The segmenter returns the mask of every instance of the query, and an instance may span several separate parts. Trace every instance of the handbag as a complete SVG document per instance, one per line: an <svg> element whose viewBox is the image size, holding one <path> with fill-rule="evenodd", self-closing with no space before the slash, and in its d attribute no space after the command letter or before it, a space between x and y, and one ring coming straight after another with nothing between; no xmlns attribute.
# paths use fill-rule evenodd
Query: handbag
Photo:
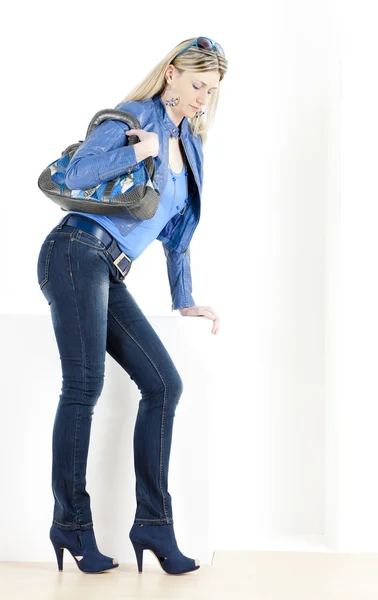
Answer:
<svg viewBox="0 0 378 600"><path fill-rule="evenodd" d="M61 157L49 164L42 172L38 179L38 187L47 197L66 211L88 212L94 214L131 216L139 220L150 219L155 215L158 207L160 194L155 182L155 163L152 156L147 157L122 175L87 189L79 190L70 190L65 184L65 174L70 162L83 140L70 145L61 153ZM99 124L108 119L121 121L129 125L130 129L141 127L139 121L133 114L117 109L104 109L97 112L92 119L87 130L86 139ZM136 144L139 140L137 135L127 136L127 144Z"/></svg>

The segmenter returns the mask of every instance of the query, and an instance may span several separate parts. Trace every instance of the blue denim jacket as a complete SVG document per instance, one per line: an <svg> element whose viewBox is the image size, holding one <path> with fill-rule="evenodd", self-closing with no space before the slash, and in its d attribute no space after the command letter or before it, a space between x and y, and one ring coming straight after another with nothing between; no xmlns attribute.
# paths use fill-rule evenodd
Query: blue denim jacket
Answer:
<svg viewBox="0 0 378 600"><path fill-rule="evenodd" d="M203 155L201 138L193 136L186 116L181 122L178 128L172 121L160 96L157 95L149 99L119 103L115 108L129 112L138 118L142 130L156 132L159 138L159 154L154 158L156 170L155 181L159 190L163 190L167 182L169 139L170 135L176 138L180 135L183 147L190 167L188 179L188 205L183 215L175 214L168 222L156 238L162 242L167 262L168 277L172 299L172 311L182 307L195 305L192 293L192 284L190 258L190 243L200 218L200 208L203 178ZM127 145L127 137L125 133L129 126L117 120L108 120L103 122L84 140L71 160L66 173L65 183L71 189L85 189L114 178L126 172L137 164L134 145Z"/></svg>

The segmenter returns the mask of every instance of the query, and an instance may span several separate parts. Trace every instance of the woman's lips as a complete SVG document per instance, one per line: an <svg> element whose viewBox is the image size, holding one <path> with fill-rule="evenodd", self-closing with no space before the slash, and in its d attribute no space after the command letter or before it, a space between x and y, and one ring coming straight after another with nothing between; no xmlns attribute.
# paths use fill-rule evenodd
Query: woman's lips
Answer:
<svg viewBox="0 0 378 600"><path fill-rule="evenodd" d="M189 105L196 111L200 110L200 109L192 105Z"/></svg>

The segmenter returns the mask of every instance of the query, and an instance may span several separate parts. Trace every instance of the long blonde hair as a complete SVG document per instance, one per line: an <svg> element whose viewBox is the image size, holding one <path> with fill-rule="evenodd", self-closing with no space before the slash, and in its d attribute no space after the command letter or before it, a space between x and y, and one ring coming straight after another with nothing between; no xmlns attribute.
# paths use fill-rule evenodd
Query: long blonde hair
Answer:
<svg viewBox="0 0 378 600"><path fill-rule="evenodd" d="M204 71L215 70L219 72L220 77L219 81L222 81L227 71L228 61L217 53L199 49L193 45L179 56L176 55L197 38L190 38L181 42L168 53L148 74L121 102L126 102L132 100L136 101L150 98L158 94L162 94L166 85L165 72L167 67L171 64L177 69L180 74L186 70L200 72ZM207 136L207 132L210 128L215 117L219 94L219 86L213 90L206 108L205 115L200 117L188 118L189 125L194 136L200 135L202 140L202 144L206 143Z"/></svg>

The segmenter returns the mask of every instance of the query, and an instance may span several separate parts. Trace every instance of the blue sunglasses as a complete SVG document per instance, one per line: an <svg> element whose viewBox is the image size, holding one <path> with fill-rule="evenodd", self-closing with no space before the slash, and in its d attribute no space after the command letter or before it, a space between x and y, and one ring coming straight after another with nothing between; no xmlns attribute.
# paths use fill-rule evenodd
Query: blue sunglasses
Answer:
<svg viewBox="0 0 378 600"><path fill-rule="evenodd" d="M225 58L225 54L223 49L220 45L209 38L205 37L197 37L195 41L194 41L182 50L176 55L178 56L184 52L190 47L195 45L199 49L207 50L210 51L214 50L221 56Z"/></svg>

